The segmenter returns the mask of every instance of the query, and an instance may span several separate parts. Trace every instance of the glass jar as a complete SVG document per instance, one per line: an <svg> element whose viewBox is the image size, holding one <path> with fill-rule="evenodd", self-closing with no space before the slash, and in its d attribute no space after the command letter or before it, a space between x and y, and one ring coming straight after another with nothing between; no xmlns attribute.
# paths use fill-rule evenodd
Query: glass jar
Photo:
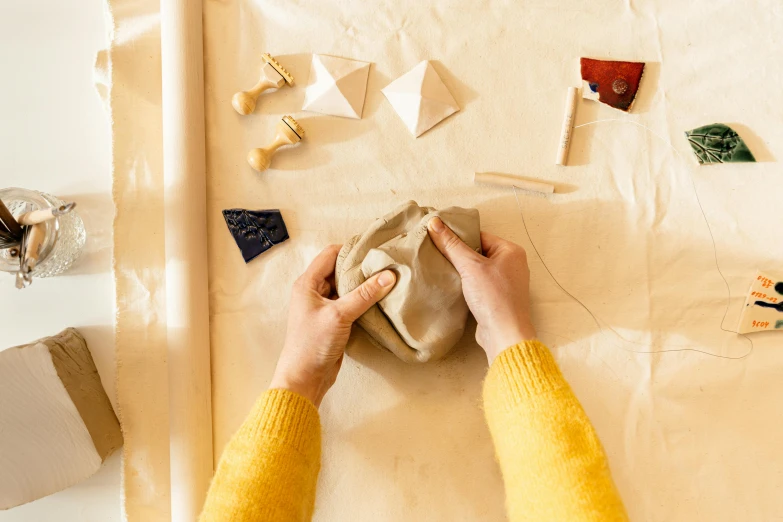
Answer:
<svg viewBox="0 0 783 522"><path fill-rule="evenodd" d="M48 277L57 275L68 269L79 256L86 241L86 233L83 222L76 212L72 210L66 214L58 216L45 222L46 232L42 243L38 261L30 275L34 277ZM49 194L31 190L16 188L0 189L0 198L12 214L17 217L24 212L59 207L65 204L62 200ZM20 261L18 257L11 257L11 249L0 249L0 270L15 273L20 269Z"/></svg>

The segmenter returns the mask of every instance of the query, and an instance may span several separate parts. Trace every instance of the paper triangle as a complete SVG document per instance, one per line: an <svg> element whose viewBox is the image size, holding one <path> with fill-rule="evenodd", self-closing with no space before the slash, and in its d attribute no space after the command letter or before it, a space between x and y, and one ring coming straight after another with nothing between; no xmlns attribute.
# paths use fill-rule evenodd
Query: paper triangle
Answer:
<svg viewBox="0 0 783 522"><path fill-rule="evenodd" d="M360 119L362 114L370 63L330 56L313 54L310 77L306 90L303 110L317 112L330 115Z"/></svg>
<svg viewBox="0 0 783 522"><path fill-rule="evenodd" d="M417 133L416 126L418 122L422 99L420 95L415 94L392 92L388 93L384 92L387 99L413 135L417 136L422 133Z"/></svg>
<svg viewBox="0 0 783 522"><path fill-rule="evenodd" d="M424 98L437 101L451 105L458 109L457 103L429 61L421 86L421 94Z"/></svg>
<svg viewBox="0 0 783 522"><path fill-rule="evenodd" d="M351 106L355 115L354 118L360 119L362 114L369 68L369 63L365 67L358 69L349 73L337 80L337 86L344 98Z"/></svg>
<svg viewBox="0 0 783 522"><path fill-rule="evenodd" d="M389 92L417 93L421 93L421 88L427 71L432 68L428 61L422 61L407 73L399 77L382 90L384 93Z"/></svg>
<svg viewBox="0 0 783 522"><path fill-rule="evenodd" d="M425 98L420 105L418 117L415 130L413 132L415 136L419 136L441 121L459 110L456 104L445 103Z"/></svg>
<svg viewBox="0 0 783 522"><path fill-rule="evenodd" d="M430 62L423 61L407 73L398 78L382 90L387 99L413 135L418 137L444 119L460 109L450 92L441 79Z"/></svg>
<svg viewBox="0 0 783 522"><path fill-rule="evenodd" d="M325 114L358 119L361 117L345 97L336 84L328 86L314 98L309 100L305 99L304 110Z"/></svg>

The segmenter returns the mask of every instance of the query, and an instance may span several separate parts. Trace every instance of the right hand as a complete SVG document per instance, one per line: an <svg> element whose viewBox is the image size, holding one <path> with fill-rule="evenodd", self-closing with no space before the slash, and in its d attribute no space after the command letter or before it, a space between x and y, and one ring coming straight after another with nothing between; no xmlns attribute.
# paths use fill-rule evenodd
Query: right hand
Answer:
<svg viewBox="0 0 783 522"><path fill-rule="evenodd" d="M481 231L481 242L484 255L479 254L467 245L437 217L428 222L428 232L437 248L453 265L461 277L463 293L469 308L477 322L476 340L486 353L490 364L505 349L524 340L535 340L536 334L530 318L529 280L530 276L525 250L521 246Z"/></svg>

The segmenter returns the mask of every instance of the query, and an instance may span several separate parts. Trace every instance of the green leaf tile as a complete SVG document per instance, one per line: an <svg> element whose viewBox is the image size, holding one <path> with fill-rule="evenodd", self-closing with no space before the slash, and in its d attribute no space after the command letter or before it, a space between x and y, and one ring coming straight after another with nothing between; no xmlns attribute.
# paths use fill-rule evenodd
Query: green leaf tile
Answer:
<svg viewBox="0 0 783 522"><path fill-rule="evenodd" d="M736 132L725 124L715 123L684 132L700 164L754 162L756 161L748 147Z"/></svg>

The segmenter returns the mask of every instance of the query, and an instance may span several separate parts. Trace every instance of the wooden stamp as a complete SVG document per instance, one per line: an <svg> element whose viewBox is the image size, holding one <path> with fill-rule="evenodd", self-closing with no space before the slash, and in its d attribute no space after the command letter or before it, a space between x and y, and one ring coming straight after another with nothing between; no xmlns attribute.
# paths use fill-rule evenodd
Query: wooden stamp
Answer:
<svg viewBox="0 0 783 522"><path fill-rule="evenodd" d="M257 84L247 91L241 91L236 93L232 99L232 105L239 114L247 115L253 112L255 108L258 96L263 92L269 89L276 88L280 88L286 84L293 85L294 79L271 55L264 53L262 57L265 63L262 69L260 78Z"/></svg>
<svg viewBox="0 0 783 522"><path fill-rule="evenodd" d="M273 142L266 147L253 149L249 153L247 159L249 164L257 171L262 172L270 166L272 157L280 147L287 145L294 145L303 139L305 135L304 129L290 116L284 116L277 126L277 132Z"/></svg>

